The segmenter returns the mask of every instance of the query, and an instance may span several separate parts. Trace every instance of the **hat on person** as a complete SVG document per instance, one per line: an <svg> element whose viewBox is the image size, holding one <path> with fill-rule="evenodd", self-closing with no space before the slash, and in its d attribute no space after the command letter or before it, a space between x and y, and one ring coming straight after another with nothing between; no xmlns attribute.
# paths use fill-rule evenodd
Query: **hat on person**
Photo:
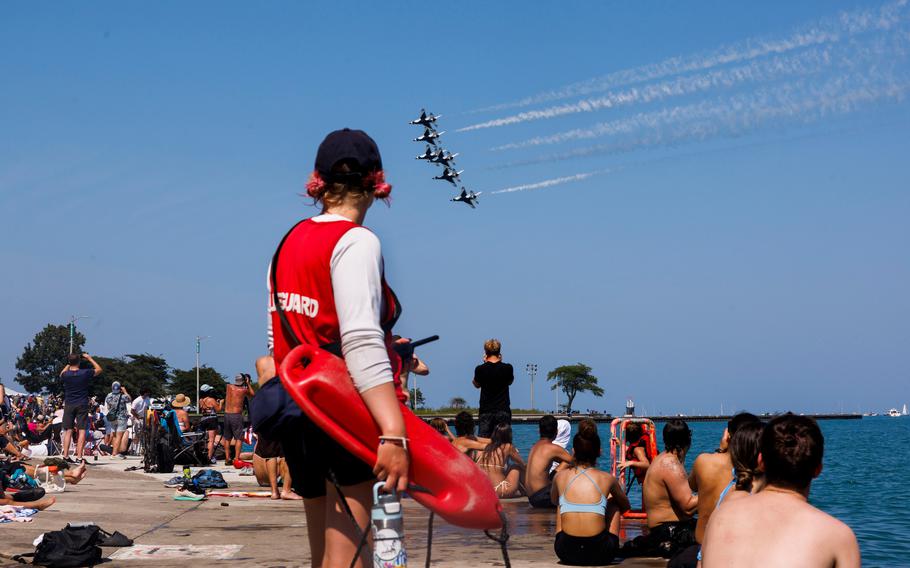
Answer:
<svg viewBox="0 0 910 568"><path fill-rule="evenodd" d="M119 381L114 381L111 386L112 392L115 393L119 393L121 389L121 385Z"/></svg>
<svg viewBox="0 0 910 568"><path fill-rule="evenodd" d="M342 161L350 161L356 163L358 171L365 173L382 170L382 162L378 147L374 140L362 130L353 130L349 127L329 133L318 148L315 164L315 168L327 182L332 182L332 168Z"/></svg>
<svg viewBox="0 0 910 568"><path fill-rule="evenodd" d="M214 390L213 387L207 384L203 384L200 388L200 391L203 392L208 392L212 390Z"/></svg>
<svg viewBox="0 0 910 568"><path fill-rule="evenodd" d="M180 393L175 397L171 403L171 406L175 408L181 408L190 404L190 399L184 394Z"/></svg>
<svg viewBox="0 0 910 568"><path fill-rule="evenodd" d="M245 378L244 374L240 373L239 373L235 376L234 380L234 384L238 386L243 386L245 383Z"/></svg>

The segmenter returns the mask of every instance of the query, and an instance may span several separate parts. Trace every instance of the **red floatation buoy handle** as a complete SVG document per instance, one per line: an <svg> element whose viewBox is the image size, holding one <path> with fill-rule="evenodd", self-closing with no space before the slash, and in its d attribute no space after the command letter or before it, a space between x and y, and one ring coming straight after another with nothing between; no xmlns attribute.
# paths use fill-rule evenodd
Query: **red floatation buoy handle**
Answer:
<svg viewBox="0 0 910 568"><path fill-rule="evenodd" d="M426 491L411 491L411 497L450 523L461 527L485 530L499 529L502 525L500 502L488 478L476 464L404 405L400 404L409 441L410 466L409 480ZM374 465L381 432L355 387L343 359L311 345L300 345L292 350L283 360L279 370L280 378L286 390L309 418L346 449L366 463Z"/></svg>

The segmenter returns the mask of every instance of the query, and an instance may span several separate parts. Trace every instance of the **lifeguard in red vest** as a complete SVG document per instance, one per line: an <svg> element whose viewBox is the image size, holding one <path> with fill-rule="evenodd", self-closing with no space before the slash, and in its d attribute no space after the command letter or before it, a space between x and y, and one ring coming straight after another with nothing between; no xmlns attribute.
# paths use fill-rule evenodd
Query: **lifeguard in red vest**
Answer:
<svg viewBox="0 0 910 568"><path fill-rule="evenodd" d="M625 463L620 466L623 468L631 468L637 481L641 484L653 458L648 438L641 423L633 422L629 422L626 426L625 436L628 443L625 453Z"/></svg>
<svg viewBox="0 0 910 568"><path fill-rule="evenodd" d="M334 474L360 527L370 524L371 486L376 478L387 481L387 489L406 490L409 462L406 433L398 400L405 400L398 381L401 363L391 346L391 329L400 314L400 305L385 280L379 238L361 225L374 200L388 197L392 187L385 182L378 146L364 131L345 129L330 133L320 146L306 192L323 208L321 214L298 223L285 237L273 259L269 281L269 306L275 363L278 368L291 349L300 344L314 345L343 357L354 384L382 433L375 465L361 462L306 418L297 441L282 441L297 493L304 497L311 554L315 564L330 565L349 562L357 550L355 529L337 503L338 495L328 477ZM360 555L361 563L366 567L369 554Z"/></svg>

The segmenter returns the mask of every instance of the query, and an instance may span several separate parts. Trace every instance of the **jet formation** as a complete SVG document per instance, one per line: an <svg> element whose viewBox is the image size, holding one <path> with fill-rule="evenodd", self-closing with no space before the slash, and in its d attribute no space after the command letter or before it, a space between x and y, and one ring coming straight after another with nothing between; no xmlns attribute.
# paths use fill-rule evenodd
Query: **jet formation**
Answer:
<svg viewBox="0 0 910 568"><path fill-rule="evenodd" d="M415 157L414 159L423 160L444 168L442 174L433 177L433 179L447 182L458 188L461 181L461 175L464 170L458 170L455 166L454 159L460 154L448 152L441 146L440 137L446 131L439 131L436 126L437 120L443 115L435 115L422 108L420 114L416 119L409 121L410 125L420 126L424 128L423 133L412 141L425 143L426 147L423 153ZM472 209L476 207L478 193L466 190L462 185L461 192L449 201L456 202L461 202L469 205Z"/></svg>

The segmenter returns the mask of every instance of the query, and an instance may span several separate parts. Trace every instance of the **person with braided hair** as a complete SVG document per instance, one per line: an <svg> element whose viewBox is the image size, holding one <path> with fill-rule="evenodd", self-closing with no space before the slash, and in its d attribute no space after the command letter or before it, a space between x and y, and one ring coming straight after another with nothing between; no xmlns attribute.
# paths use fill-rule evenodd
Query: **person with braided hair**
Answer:
<svg viewBox="0 0 910 568"><path fill-rule="evenodd" d="M860 552L855 535L847 525L808 503L812 480L821 474L824 449L824 436L814 419L789 413L771 420L762 432L755 470L764 469L764 485L758 493L726 502L715 511L705 533L702 554L702 568L733 566L748 568L762 566L789 567L823 567L852 568L861 566Z"/></svg>
<svg viewBox="0 0 910 568"><path fill-rule="evenodd" d="M730 502L760 491L764 484L763 472L759 470L758 459L760 451L760 444L764 426L759 420L742 425L730 439L729 450L734 472L734 478L731 489L719 499L718 507L724 502Z"/></svg>
<svg viewBox="0 0 910 568"><path fill-rule="evenodd" d="M707 524L723 495L732 489L735 479L734 470L730 450L731 440L742 427L751 424L761 424L759 419L753 414L743 412L731 417L721 437L718 451L700 454L694 462L689 478L689 484L692 490L698 492L698 517L695 533L696 543L678 552L667 565L672 568L694 568Z"/></svg>
<svg viewBox="0 0 910 568"><path fill-rule="evenodd" d="M409 461L405 425L399 402L406 400L400 384L401 360L393 348L392 327L400 315L400 304L385 279L380 243L376 235L362 225L373 202L387 199L392 189L385 181L378 145L364 131L345 129L329 133L318 148L314 170L306 186L308 195L323 209L320 214L297 223L285 236L274 255L269 271L269 325L274 362L277 369L294 346L301 344L313 345L343 358L357 391L382 433L374 465L359 460L298 411L291 424L270 435L280 442L291 473L294 491L303 497L312 565L325 567L348 566L358 550L358 528L369 527L373 484L377 479L386 481L385 490L407 490ZM359 527L353 526L340 502L343 496ZM370 555L361 552L358 565L367 568ZM267 384L256 396L267 396Z"/></svg>

